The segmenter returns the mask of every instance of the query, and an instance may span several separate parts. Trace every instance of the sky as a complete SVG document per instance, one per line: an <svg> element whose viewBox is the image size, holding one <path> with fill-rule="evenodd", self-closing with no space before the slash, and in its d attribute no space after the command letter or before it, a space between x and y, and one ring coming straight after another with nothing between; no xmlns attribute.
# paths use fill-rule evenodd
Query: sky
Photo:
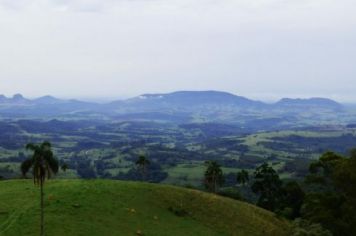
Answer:
<svg viewBox="0 0 356 236"><path fill-rule="evenodd" d="M346 102L356 102L356 0L350 0L81 0L0 0L0 93L9 96L19 92L28 97L37 97L49 94L63 98L98 99L116 99L134 96L145 93L163 93L181 90L220 90L265 101L288 97L327 97Z"/></svg>

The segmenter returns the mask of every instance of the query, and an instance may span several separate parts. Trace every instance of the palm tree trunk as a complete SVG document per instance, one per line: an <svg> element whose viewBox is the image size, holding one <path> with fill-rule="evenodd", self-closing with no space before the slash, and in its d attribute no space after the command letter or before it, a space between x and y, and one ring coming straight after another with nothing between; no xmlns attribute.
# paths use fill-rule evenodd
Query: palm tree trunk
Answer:
<svg viewBox="0 0 356 236"><path fill-rule="evenodd" d="M44 199L43 186L43 182L41 179L40 184L40 200L41 198L40 202L41 214L40 231L41 229L40 235L43 236L44 236L44 201L43 197Z"/></svg>

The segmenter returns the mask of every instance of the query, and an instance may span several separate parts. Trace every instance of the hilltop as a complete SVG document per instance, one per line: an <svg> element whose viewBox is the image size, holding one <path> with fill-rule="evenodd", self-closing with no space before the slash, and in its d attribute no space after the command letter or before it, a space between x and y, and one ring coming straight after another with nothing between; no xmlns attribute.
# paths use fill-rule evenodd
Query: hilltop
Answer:
<svg viewBox="0 0 356 236"><path fill-rule="evenodd" d="M170 186L133 182L128 182L104 180L54 180L47 182L45 188L46 195L45 208L46 235L61 235L147 235L237 235L286 235L289 226L287 222L278 219L271 213L246 203L198 191ZM30 180L0 181L0 235L38 235L39 225L39 191Z"/></svg>

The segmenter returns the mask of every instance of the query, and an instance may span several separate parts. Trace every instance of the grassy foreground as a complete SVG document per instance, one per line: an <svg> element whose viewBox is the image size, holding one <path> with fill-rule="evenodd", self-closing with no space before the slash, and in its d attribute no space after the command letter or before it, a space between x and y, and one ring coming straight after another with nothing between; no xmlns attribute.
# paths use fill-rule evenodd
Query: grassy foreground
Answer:
<svg viewBox="0 0 356 236"><path fill-rule="evenodd" d="M286 235L289 227L288 223L274 217L272 213L245 203L194 190L185 189L171 186L131 182L104 180L51 180L46 183L45 188L46 197L45 204L45 227L46 235L84 236L93 235L103 236L120 235L152 235L156 236L163 235L205 235ZM24 235L39 235L39 190L28 180L0 181L0 235L11 235L15 236Z"/></svg>

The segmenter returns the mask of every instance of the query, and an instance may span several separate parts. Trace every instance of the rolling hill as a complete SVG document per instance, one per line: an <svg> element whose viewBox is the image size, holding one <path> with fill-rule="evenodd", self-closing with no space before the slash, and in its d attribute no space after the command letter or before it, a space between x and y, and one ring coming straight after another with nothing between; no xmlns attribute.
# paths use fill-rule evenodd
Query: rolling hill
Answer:
<svg viewBox="0 0 356 236"><path fill-rule="evenodd" d="M198 191L163 185L157 185L144 183L103 180L53 180L48 182L45 187L45 218L47 235L83 235L87 236L92 235L152 235L156 236L163 235L241 235L287 235L290 224L275 217L272 213L248 204L230 199ZM39 234L39 191L30 180L0 181L0 235L16 236L21 235L31 236Z"/></svg>

